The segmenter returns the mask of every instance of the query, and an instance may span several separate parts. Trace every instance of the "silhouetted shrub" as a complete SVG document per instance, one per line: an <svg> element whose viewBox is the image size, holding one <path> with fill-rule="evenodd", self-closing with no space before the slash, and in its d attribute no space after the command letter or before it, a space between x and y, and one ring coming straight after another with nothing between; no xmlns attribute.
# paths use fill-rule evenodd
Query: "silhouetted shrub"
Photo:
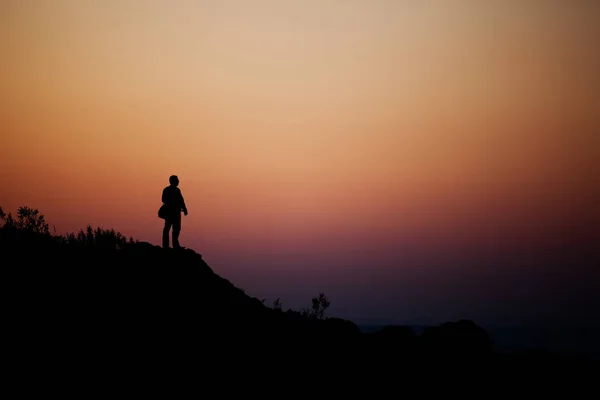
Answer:
<svg viewBox="0 0 600 400"><path fill-rule="evenodd" d="M317 297L312 298L312 307L309 309L303 309L301 312L302 315L311 319L324 319L325 311L330 305L330 301L324 293L321 293Z"/></svg>
<svg viewBox="0 0 600 400"><path fill-rule="evenodd" d="M50 235L49 227L45 220L44 215L39 213L38 209L32 209L28 207L19 207L17 211L17 218L15 219L10 212L7 215L0 206L0 218L3 222L2 229L14 229L32 234L43 235Z"/></svg>
<svg viewBox="0 0 600 400"><path fill-rule="evenodd" d="M19 207L17 211L17 216L15 219L11 213L6 214L0 206L0 219L2 223L1 231L20 235L24 234L30 236L41 236L53 239L55 242L66 245L91 247L109 249L121 249L138 242L132 237L128 239L119 232L117 232L113 229L105 229L98 227L95 229L89 224L84 232L83 228L77 234L73 233L69 233L65 235L51 235L44 216L39 210L26 207Z"/></svg>

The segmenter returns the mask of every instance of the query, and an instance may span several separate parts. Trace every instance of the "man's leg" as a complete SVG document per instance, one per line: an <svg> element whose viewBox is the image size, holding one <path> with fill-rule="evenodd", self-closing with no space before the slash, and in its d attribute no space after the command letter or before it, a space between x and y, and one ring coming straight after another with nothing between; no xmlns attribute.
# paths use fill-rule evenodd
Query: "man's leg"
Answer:
<svg viewBox="0 0 600 400"><path fill-rule="evenodd" d="M162 243L164 249L169 248L169 231L172 227L173 223L171 219L165 219L165 225L163 229L162 239Z"/></svg>
<svg viewBox="0 0 600 400"><path fill-rule="evenodd" d="M181 229L181 213L178 213L178 215L174 216L172 223L172 236L173 248L177 248L181 247L178 240Z"/></svg>

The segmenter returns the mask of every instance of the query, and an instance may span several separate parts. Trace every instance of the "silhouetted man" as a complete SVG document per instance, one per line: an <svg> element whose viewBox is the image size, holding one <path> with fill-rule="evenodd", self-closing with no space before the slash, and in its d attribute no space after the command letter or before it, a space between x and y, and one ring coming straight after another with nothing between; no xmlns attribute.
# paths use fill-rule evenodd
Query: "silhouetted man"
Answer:
<svg viewBox="0 0 600 400"><path fill-rule="evenodd" d="M175 174L169 177L170 185L163 189L162 197L162 201L166 208L166 215L162 238L163 248L169 248L169 232L172 227L172 240L174 249L180 249L179 240L178 240L181 229L181 210L187 217L188 213L181 191L178 187L179 183L178 177Z"/></svg>

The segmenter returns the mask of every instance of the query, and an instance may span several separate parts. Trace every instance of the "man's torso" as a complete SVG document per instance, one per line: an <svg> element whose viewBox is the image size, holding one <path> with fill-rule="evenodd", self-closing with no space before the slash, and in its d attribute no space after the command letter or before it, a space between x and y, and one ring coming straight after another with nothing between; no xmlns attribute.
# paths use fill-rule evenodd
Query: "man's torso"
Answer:
<svg viewBox="0 0 600 400"><path fill-rule="evenodd" d="M180 189L174 186L167 186L163 191L163 201L168 208L174 211L180 211L182 207L182 197Z"/></svg>

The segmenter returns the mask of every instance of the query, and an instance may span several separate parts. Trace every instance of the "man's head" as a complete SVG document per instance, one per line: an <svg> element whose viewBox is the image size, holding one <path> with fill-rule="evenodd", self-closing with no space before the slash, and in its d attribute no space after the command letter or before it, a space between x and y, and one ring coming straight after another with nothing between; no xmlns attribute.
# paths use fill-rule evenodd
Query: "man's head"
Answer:
<svg viewBox="0 0 600 400"><path fill-rule="evenodd" d="M177 175L173 175L169 177L169 183L173 186L178 186L179 182Z"/></svg>

